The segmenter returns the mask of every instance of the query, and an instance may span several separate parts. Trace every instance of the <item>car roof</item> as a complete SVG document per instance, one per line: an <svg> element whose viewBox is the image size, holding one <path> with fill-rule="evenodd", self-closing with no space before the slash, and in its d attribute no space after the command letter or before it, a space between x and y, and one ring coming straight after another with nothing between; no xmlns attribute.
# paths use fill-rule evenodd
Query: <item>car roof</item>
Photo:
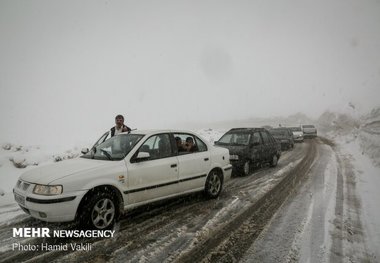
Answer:
<svg viewBox="0 0 380 263"><path fill-rule="evenodd" d="M149 135L163 133L188 133L200 136L197 133L189 130L184 130L166 129L146 129L144 130L133 130L130 132L124 132L120 134L132 134Z"/></svg>
<svg viewBox="0 0 380 263"><path fill-rule="evenodd" d="M263 131L267 130L263 128L250 127L247 127L243 128L233 128L228 131L228 132L233 131L248 131L246 132L253 131Z"/></svg>
<svg viewBox="0 0 380 263"><path fill-rule="evenodd" d="M280 127L271 129L272 130L289 130L289 128L287 127Z"/></svg>

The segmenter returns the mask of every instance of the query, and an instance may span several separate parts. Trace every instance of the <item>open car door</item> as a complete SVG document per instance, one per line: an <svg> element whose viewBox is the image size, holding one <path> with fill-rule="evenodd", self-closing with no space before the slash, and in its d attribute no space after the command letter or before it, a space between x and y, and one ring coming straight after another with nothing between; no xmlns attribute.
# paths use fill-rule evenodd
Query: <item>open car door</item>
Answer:
<svg viewBox="0 0 380 263"><path fill-rule="evenodd" d="M110 133L110 131L108 131L104 133L96 142L92 147L90 151L91 151L97 146L102 143L106 140L110 138L111 138ZM83 148L81 152L84 154L85 154L89 152L89 149L87 148Z"/></svg>

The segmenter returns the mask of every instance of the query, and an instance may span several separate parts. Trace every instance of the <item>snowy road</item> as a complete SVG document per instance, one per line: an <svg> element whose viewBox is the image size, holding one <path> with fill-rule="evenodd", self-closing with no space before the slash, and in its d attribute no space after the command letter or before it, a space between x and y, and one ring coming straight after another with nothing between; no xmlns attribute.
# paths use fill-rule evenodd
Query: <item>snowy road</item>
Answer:
<svg viewBox="0 0 380 263"><path fill-rule="evenodd" d="M343 154L331 143L325 140L326 144L317 146L316 162L312 165L305 182L299 190L294 192L277 212L260 236L247 251L241 262L379 262L375 255L369 251L364 232L360 214L360 201L355 188L355 180L354 169L348 156Z"/></svg>
<svg viewBox="0 0 380 263"><path fill-rule="evenodd" d="M0 207L4 214L15 213L11 223L0 225L0 242L1 262L144 262L291 262L296 261L305 262L346 261L350 259L361 261L374 261L368 255L358 212L354 186L350 179L352 170L349 161L339 154L333 145L327 140L315 139L296 145L295 150L283 153L276 168L265 167L246 177L231 178L218 200L205 200L201 194L195 194L130 211L116 226L116 237L109 239L101 239L11 238L12 227L44 227L64 229L76 227L71 225L59 225L42 223L22 214L16 206ZM91 244L91 252L83 251L27 251L11 250L14 242L29 244L39 244L43 242L51 244L82 243ZM349 242L355 242L355 246L348 246Z"/></svg>

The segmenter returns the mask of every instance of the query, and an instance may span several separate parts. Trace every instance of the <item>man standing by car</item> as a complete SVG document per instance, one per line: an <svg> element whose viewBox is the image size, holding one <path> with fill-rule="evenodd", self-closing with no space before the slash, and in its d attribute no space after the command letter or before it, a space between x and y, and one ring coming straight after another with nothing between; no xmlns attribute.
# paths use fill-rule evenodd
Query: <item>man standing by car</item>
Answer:
<svg viewBox="0 0 380 263"><path fill-rule="evenodd" d="M111 137L113 137L113 136L123 132L130 132L131 130L128 126L124 125L124 117L121 115L117 115L115 118L115 123L116 125L110 129L111 131Z"/></svg>

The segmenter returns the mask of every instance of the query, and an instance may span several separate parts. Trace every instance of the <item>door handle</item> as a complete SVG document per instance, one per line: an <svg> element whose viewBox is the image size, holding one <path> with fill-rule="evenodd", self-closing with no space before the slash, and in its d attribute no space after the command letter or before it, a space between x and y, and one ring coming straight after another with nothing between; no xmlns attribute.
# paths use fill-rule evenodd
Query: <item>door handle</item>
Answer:
<svg viewBox="0 0 380 263"><path fill-rule="evenodd" d="M204 161L208 161L210 159L208 158L204 158Z"/></svg>
<svg viewBox="0 0 380 263"><path fill-rule="evenodd" d="M172 163L171 168L173 168L177 167L177 164L173 164Z"/></svg>

